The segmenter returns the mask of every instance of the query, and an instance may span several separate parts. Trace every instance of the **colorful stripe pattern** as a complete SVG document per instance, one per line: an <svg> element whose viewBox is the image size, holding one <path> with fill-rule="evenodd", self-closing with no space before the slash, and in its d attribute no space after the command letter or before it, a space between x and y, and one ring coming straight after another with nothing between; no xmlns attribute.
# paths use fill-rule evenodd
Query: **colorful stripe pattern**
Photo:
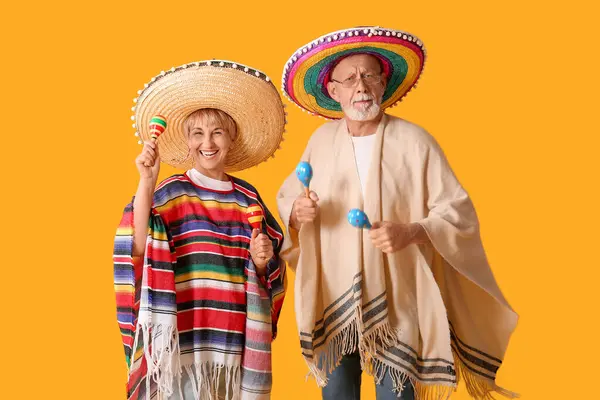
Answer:
<svg viewBox="0 0 600 400"><path fill-rule="evenodd" d="M260 229L262 225L262 221L264 217L264 214L261 207L257 204L253 204L248 207L246 212L247 218L251 226L255 229Z"/></svg>
<svg viewBox="0 0 600 400"><path fill-rule="evenodd" d="M344 116L339 104L329 96L327 89L332 69L341 58L358 53L375 55L381 62L385 73L388 78L387 87L383 97L382 108L390 107L399 101L414 87L421 74L425 64L426 52L422 42L415 36L401 31L371 27L360 27L330 33L302 47L294 53L285 65L282 81L282 92L293 102L310 113L319 115L331 119L338 119Z"/></svg>
<svg viewBox="0 0 600 400"><path fill-rule="evenodd" d="M160 115L156 115L151 118L149 125L149 131L151 139L155 140L166 130L167 124L166 118Z"/></svg>
<svg viewBox="0 0 600 400"><path fill-rule="evenodd" d="M144 260L132 256L133 234L133 209L130 203L126 208L115 239L114 266L118 321L122 336L129 373L128 386L128 399L146 398L156 393L160 385L145 376L168 366L156 364L156 353L165 346L155 338L170 335L166 328L173 320L173 332L177 343L166 351L176 352L183 368L212 360L226 367L236 368L240 375L240 391L253 394L269 394L271 386L271 342L276 335L277 322L285 294L285 264L278 256L283 238L281 229L252 186L241 180L233 177L234 189L229 192L218 192L196 187L186 175L176 175L163 182L155 192ZM249 254L249 245L252 229L246 217L246 208L252 204L259 204L265 212L264 231L272 240L275 256L267 266L267 279L261 280L257 275ZM145 325L153 327L148 334L141 334Z"/></svg>

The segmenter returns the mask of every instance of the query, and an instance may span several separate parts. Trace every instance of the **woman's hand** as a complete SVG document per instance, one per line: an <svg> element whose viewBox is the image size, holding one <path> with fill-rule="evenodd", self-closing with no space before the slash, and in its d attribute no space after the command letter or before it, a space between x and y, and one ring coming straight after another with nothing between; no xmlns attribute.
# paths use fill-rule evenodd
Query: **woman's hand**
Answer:
<svg viewBox="0 0 600 400"><path fill-rule="evenodd" d="M140 179L144 180L148 180L155 183L157 180L160 168L160 161L159 150L156 142L150 141L145 141L142 151L135 160L136 166L140 174Z"/></svg>
<svg viewBox="0 0 600 400"><path fill-rule="evenodd" d="M272 243L268 236L262 233L257 229L253 229L250 244L250 252L253 262L256 267L258 276L264 276L266 273L266 268L267 264L274 254Z"/></svg>

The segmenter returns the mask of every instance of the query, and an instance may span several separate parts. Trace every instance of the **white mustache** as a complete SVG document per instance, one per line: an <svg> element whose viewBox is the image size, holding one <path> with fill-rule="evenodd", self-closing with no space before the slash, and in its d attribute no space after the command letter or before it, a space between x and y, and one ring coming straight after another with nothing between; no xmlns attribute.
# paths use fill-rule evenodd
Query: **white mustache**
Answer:
<svg viewBox="0 0 600 400"><path fill-rule="evenodd" d="M357 94L353 100L352 99L352 104L353 104L360 101L374 100L373 96L366 94Z"/></svg>

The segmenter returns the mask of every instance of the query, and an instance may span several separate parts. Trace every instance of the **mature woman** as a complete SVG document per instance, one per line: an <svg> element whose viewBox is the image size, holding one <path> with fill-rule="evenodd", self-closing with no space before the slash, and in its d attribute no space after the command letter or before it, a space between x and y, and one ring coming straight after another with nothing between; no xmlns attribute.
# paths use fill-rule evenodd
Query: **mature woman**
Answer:
<svg viewBox="0 0 600 400"><path fill-rule="evenodd" d="M285 291L285 265L278 256L283 238L282 231L252 185L227 173L257 165L269 158L280 144L285 123L285 115L280 97L268 77L259 71L229 61L205 61L185 65L160 74L149 82L136 100L134 120L143 148L135 160L140 176L136 197L126 208L116 236L114 259L118 314L129 371L127 388L129 399L158 397L172 400L229 399L269 399L271 387L271 345ZM160 161L184 169L185 173L169 177L157 186ZM265 213L260 229L253 229L248 221L247 208L257 204ZM149 123L157 113L166 119L166 130L156 139L151 137Z"/></svg>

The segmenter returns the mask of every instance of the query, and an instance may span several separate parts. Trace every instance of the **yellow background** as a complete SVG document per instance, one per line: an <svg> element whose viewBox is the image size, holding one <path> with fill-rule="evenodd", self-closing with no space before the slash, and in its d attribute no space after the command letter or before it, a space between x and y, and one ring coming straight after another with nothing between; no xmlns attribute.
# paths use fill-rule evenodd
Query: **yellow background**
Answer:
<svg viewBox="0 0 600 400"><path fill-rule="evenodd" d="M293 1L288 4L226 1L157 2L15 2L3 4L0 31L2 54L1 69L2 135L0 140L2 187L0 378L2 399L123 399L126 370L115 315L111 258L113 237L122 209L136 189L137 174L133 161L139 150L129 117L136 91L157 72L187 62L212 58L232 59L264 70L279 87L284 61L301 45L334 29L371 24L406 30L422 38L430 54L420 86L392 113L424 126L438 139L463 185L471 195L480 216L484 243L499 284L521 319L497 379L500 385L521 393L523 399L596 399L600 355L598 325L598 163L598 11L577 0L559 3L506 1L490 3L478 1L438 2L359 2ZM294 316L293 274L283 311L279 336L274 345L274 399L319 399L314 381L304 382L306 367L301 359ZM288 132L282 150L269 162L238 175L254 184L274 212L276 191L285 176L293 170L311 132L324 121L304 114L290 104ZM362 398L374 400L372 381L366 378ZM463 386L452 399L467 399ZM161 178L176 172L163 166Z"/></svg>

